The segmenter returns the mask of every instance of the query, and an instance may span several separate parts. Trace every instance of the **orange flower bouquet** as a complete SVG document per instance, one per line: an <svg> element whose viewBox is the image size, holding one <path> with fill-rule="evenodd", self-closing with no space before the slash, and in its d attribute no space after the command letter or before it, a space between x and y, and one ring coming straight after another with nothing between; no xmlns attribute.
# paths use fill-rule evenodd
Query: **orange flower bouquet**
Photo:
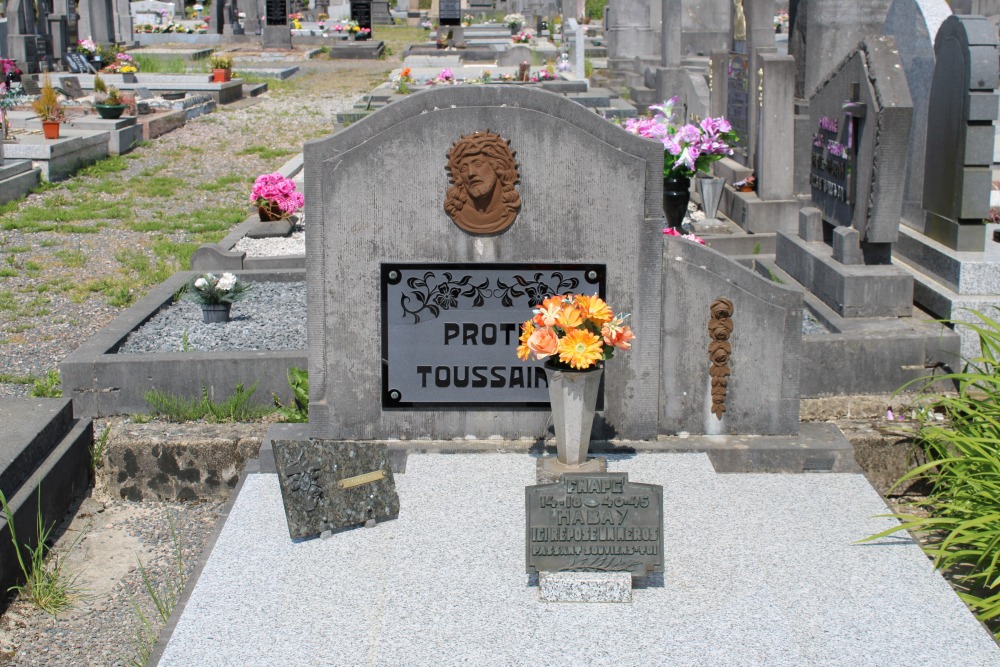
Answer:
<svg viewBox="0 0 1000 667"><path fill-rule="evenodd" d="M612 358L616 349L629 350L635 337L630 328L623 323L629 315L616 316L608 305L597 295L567 295L547 297L540 306L534 310L533 318L523 322L517 356L525 362L533 355L536 360L548 360L547 364L561 370L589 370L601 367L601 362Z"/></svg>

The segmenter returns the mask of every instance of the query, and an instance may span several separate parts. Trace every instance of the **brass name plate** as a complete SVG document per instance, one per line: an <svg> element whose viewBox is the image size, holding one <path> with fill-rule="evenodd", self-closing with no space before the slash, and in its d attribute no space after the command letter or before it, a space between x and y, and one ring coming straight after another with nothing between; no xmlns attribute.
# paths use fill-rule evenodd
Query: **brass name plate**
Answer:
<svg viewBox="0 0 1000 667"><path fill-rule="evenodd" d="M342 479L337 482L338 489L346 489L385 479L386 475L385 470L379 470L352 477Z"/></svg>

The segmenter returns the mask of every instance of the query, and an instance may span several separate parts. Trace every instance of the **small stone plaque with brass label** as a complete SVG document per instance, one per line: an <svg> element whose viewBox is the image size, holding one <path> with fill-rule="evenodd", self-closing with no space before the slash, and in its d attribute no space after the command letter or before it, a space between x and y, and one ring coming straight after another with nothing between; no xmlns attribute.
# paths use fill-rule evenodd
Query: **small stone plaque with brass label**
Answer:
<svg viewBox="0 0 1000 667"><path fill-rule="evenodd" d="M385 445L319 440L277 440L272 443L290 537L300 538L362 524L374 519L380 521L398 516L399 502L391 469L388 449Z"/></svg>
<svg viewBox="0 0 1000 667"><path fill-rule="evenodd" d="M567 473L556 483L526 487L526 572L629 572L635 577L644 576L652 571L663 572L663 513L662 486L629 482L627 473Z"/></svg>

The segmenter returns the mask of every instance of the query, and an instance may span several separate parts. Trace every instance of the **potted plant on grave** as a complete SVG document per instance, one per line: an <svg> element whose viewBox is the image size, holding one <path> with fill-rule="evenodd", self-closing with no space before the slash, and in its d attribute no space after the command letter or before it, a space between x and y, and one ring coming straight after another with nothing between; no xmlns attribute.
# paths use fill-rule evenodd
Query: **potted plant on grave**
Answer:
<svg viewBox="0 0 1000 667"><path fill-rule="evenodd" d="M610 307L598 295L566 294L547 298L533 311L533 317L522 324L517 355L523 362L532 357L545 363L558 455L554 468L562 471L585 470L592 426L604 362L612 359L616 350L629 350L635 335L625 323L627 315L616 316Z"/></svg>
<svg viewBox="0 0 1000 667"><path fill-rule="evenodd" d="M45 76L40 96L32 102L33 109L38 115L42 123L45 139L59 139L59 126L65 115L64 109L59 101L55 90L48 76Z"/></svg>
<svg viewBox="0 0 1000 667"><path fill-rule="evenodd" d="M631 133L660 141L664 145L663 189L663 208L668 227L679 228L686 214L690 197L690 178L701 173L707 174L712 163L733 153L732 145L739 141L729 122L722 117L704 119L697 125L691 124L679 125L674 122L674 107L680 99L674 97L660 105L652 105L648 108L656 111L655 117L630 118L625 121L624 128Z"/></svg>
<svg viewBox="0 0 1000 667"><path fill-rule="evenodd" d="M15 59L0 58L0 68L2 71L4 78L4 83L8 89L14 87L14 84L20 84L22 72L17 66Z"/></svg>
<svg viewBox="0 0 1000 667"><path fill-rule="evenodd" d="M97 75L94 82L95 92L95 101L94 106L98 113L102 119L118 119L123 115L127 108L121 92L114 86L108 87L101 78Z"/></svg>
<svg viewBox="0 0 1000 667"><path fill-rule="evenodd" d="M213 82L218 83L227 82L231 80L233 64L233 58L231 54L227 53L213 53L210 58L210 66L213 71Z"/></svg>
<svg viewBox="0 0 1000 667"><path fill-rule="evenodd" d="M192 279L185 287L184 298L200 305L202 310L203 319L204 323L224 323L229 321L232 304L245 299L251 289L250 285L242 281L235 275L228 272L219 277L211 273L203 274Z"/></svg>
<svg viewBox="0 0 1000 667"><path fill-rule="evenodd" d="M297 220L293 215L304 206L304 198L294 182L278 173L262 175L256 178L249 200L257 207L261 225L253 227L247 235L256 238L286 236L291 233Z"/></svg>

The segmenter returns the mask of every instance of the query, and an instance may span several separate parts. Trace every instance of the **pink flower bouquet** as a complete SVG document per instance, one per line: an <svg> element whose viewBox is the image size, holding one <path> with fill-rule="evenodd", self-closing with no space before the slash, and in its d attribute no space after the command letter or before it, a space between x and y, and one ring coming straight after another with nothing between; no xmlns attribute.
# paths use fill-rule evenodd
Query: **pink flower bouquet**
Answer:
<svg viewBox="0 0 1000 667"><path fill-rule="evenodd" d="M259 208L262 220L279 220L287 218L302 208L304 204L304 196L298 191L294 182L278 173L260 175L255 181L250 197L250 201Z"/></svg>
<svg viewBox="0 0 1000 667"><path fill-rule="evenodd" d="M729 122L723 117L703 119L698 125L690 124L678 126L674 123L673 107L679 101L676 97L660 105L649 106L658 113L652 118L629 118L623 127L631 133L660 141L665 148L663 173L665 178L692 177L698 172L708 172L710 164L733 153L732 146L738 139Z"/></svg>

